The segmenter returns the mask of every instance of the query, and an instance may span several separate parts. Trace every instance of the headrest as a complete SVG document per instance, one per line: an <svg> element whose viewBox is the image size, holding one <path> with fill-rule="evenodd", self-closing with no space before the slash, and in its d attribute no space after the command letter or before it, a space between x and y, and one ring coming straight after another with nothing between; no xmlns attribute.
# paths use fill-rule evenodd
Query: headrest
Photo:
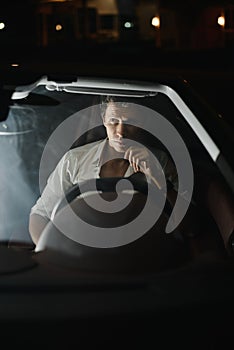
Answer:
<svg viewBox="0 0 234 350"><path fill-rule="evenodd" d="M100 125L100 126L93 128L89 130L81 136L75 141L71 147L71 149L82 146L83 145L101 140L106 138L107 137L106 130L104 126L105 125Z"/></svg>

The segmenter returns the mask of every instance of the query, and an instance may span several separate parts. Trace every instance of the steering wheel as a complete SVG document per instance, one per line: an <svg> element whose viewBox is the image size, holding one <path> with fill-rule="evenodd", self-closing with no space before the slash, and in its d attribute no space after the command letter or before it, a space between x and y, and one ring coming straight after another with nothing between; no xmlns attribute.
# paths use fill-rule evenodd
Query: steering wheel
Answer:
<svg viewBox="0 0 234 350"><path fill-rule="evenodd" d="M124 191L132 189L145 195L150 194L162 200L162 196L166 197L162 190L147 181L146 177L143 173L139 172L135 173L128 177L118 177L98 178L94 180L86 180L82 185L82 192L79 184L75 185L66 192L64 197L58 202L53 211L52 217L54 218L61 209L83 193L87 193L93 191L99 191L105 193L109 192L116 193L116 187L120 180L127 180L122 183L121 191ZM170 215L172 209L170 204L167 198L165 198L165 203L164 210L167 215ZM95 183L95 188L93 187Z"/></svg>
<svg viewBox="0 0 234 350"><path fill-rule="evenodd" d="M79 186L75 186L68 191L65 196L58 204L54 212L55 218L64 225L65 230L71 225L71 221L67 215L71 208L82 219L82 211L87 216L94 228L94 235L97 234L96 227L116 227L115 223L119 224L120 229L119 233L123 232L120 226L128 223L129 214L133 216L138 215L139 207L144 206L144 198L147 198L146 194L154 194L157 198L164 195L164 201L165 205L162 214L156 224L147 233L127 244L112 247L90 246L75 240L62 230L52 221L48 223L44 230L36 247L35 252L41 252L37 257L40 263L48 262L69 268L76 269L80 271L121 273L151 271L160 271L183 262L186 256L183 243L174 236L165 234L165 226L168 219L165 215L165 210L168 203L162 190L157 189L156 186L147 183L145 175L141 173L137 173L127 178L129 181L123 182L123 192L130 189L136 191L133 196L127 192L125 196L133 198L132 202L126 208L127 213L121 212L108 217L109 213L97 212L98 215L86 205ZM96 183L95 194L88 193L88 196L96 198L96 203L99 204L100 194L97 194L97 190L106 194L116 192L116 186L119 181L126 178L118 178L105 178L95 179ZM85 187L88 192L93 191L94 182L88 180L82 190L83 195ZM82 231L82 227L78 225L74 227L77 231L78 235L83 234L85 238L87 231ZM157 206L152 205L153 214ZM153 186L154 192L148 189ZM107 234L112 231L107 229Z"/></svg>

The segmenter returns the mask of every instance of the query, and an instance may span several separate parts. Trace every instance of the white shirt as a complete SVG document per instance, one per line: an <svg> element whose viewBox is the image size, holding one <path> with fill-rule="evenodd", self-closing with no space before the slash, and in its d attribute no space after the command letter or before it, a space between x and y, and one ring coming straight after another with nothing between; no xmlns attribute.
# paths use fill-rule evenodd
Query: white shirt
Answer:
<svg viewBox="0 0 234 350"><path fill-rule="evenodd" d="M46 185L41 196L31 210L31 214L37 214L50 219L54 207L57 203L64 195L66 191L78 183L91 179L100 178L100 172L102 164L102 156L104 147L108 141L107 139L87 144L70 150L63 156L54 170L49 177ZM166 178L171 178L172 182L174 182L173 176L169 176L171 170L171 166L169 166L168 158L165 152L158 150L156 156L161 165L161 166L165 173ZM129 166L124 176L127 177L134 173L133 167Z"/></svg>

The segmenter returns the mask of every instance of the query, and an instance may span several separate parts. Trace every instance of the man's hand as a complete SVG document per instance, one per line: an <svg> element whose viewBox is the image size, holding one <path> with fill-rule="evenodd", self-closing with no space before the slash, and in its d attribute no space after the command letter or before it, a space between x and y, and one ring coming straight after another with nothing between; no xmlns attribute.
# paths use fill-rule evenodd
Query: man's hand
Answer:
<svg viewBox="0 0 234 350"><path fill-rule="evenodd" d="M147 149L148 148L142 147L136 147L130 146L127 150L124 155L124 158L128 160L134 171L135 172L141 171L153 181L160 190L162 187L159 182L156 178L156 173L159 174L159 167L156 163L158 162L152 158L154 158Z"/></svg>
<svg viewBox="0 0 234 350"><path fill-rule="evenodd" d="M128 148L124 155L124 158L128 160L130 164L133 168L134 172L142 171L143 172L147 170L149 163L149 158L150 156L148 150L144 147L132 147L132 146Z"/></svg>

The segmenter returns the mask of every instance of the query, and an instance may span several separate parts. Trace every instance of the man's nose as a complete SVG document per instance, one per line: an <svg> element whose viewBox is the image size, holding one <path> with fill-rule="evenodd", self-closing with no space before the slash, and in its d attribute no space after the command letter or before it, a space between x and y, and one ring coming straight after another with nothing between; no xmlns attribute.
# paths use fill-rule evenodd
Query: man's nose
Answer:
<svg viewBox="0 0 234 350"><path fill-rule="evenodd" d="M120 136L124 137L126 133L126 126L123 122L119 122L121 123L118 123L116 130L117 134Z"/></svg>

